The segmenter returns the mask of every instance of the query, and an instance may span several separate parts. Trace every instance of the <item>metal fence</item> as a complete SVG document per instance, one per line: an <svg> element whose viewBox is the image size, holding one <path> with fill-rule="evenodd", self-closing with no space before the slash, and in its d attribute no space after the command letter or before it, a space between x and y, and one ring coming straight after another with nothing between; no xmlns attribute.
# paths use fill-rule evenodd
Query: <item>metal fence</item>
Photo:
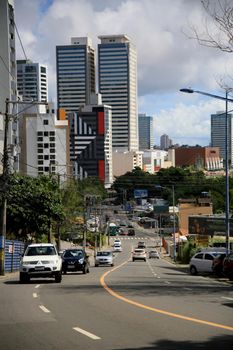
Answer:
<svg viewBox="0 0 233 350"><path fill-rule="evenodd" d="M11 272L18 271L19 269L20 262L21 256L22 255L24 251L25 245L23 242L19 241L11 240L7 240L6 238L5 243L5 268L5 272ZM0 240L1 242L1 238Z"/></svg>

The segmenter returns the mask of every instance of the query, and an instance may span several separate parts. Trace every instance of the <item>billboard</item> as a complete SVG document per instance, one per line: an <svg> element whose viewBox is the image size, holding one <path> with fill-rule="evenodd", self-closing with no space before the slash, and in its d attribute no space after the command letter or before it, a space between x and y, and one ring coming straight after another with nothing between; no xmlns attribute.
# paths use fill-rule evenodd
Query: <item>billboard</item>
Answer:
<svg viewBox="0 0 233 350"><path fill-rule="evenodd" d="M189 216L188 220L189 224L189 234L209 235L211 236L218 235L222 235L222 236L226 235L225 221L225 217L221 217L195 216ZM233 236L233 218L229 219L230 229L230 236Z"/></svg>
<svg viewBox="0 0 233 350"><path fill-rule="evenodd" d="M134 192L134 198L147 198L148 196L148 190L146 189L135 189Z"/></svg>

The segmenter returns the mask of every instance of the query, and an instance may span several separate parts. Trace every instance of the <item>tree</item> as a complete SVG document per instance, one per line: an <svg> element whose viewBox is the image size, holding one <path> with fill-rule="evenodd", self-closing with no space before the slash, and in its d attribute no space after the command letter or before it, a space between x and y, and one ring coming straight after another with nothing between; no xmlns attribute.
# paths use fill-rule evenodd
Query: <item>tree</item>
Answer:
<svg viewBox="0 0 233 350"><path fill-rule="evenodd" d="M43 176L36 178L28 176L22 176L17 174L13 174L9 176L7 196L7 236L27 240L28 236L34 236L36 240L40 240L43 235L48 235L50 231L53 222L62 220L64 214L61 202L59 187L57 181L47 176ZM0 193L0 202L3 198L3 193Z"/></svg>
<svg viewBox="0 0 233 350"><path fill-rule="evenodd" d="M191 26L192 34L189 38L196 39L200 44L205 46L219 49L222 51L230 53L233 52L233 7L232 0L218 0L214 1L210 0L201 0L202 5L207 15L205 26L205 33L200 34L199 30L195 26Z"/></svg>

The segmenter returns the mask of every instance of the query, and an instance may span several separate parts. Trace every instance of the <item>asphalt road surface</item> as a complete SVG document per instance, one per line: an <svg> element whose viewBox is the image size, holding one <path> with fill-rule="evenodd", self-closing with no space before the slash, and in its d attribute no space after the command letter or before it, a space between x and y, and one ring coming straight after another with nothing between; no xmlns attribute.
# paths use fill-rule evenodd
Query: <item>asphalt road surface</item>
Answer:
<svg viewBox="0 0 233 350"><path fill-rule="evenodd" d="M131 252L139 240L145 240L148 252L154 246L157 240L154 235L137 232L136 237L121 237L123 252L115 254L114 267L91 267L89 274L71 273L64 275L61 284L57 284L52 280L33 279L27 284L18 284L18 274L0 279L0 349L25 350L76 349L87 350L160 349L164 350L171 349L187 350L200 349L233 349L233 285L225 281L220 281L209 277L197 276L191 276L180 268L163 259L150 259L132 262Z"/></svg>

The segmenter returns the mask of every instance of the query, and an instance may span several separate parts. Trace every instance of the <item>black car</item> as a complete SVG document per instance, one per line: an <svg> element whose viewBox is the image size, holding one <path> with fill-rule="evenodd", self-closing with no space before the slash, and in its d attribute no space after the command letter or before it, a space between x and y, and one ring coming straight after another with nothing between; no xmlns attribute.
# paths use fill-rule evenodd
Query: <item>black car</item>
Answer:
<svg viewBox="0 0 233 350"><path fill-rule="evenodd" d="M70 272L79 271L83 272L83 274L89 273L89 269L90 265L89 262L89 258L85 251L81 249L67 249L63 252L62 259L62 270L65 275L68 271Z"/></svg>
<svg viewBox="0 0 233 350"><path fill-rule="evenodd" d="M135 236L135 230L133 228L129 228L128 231L128 236Z"/></svg>

